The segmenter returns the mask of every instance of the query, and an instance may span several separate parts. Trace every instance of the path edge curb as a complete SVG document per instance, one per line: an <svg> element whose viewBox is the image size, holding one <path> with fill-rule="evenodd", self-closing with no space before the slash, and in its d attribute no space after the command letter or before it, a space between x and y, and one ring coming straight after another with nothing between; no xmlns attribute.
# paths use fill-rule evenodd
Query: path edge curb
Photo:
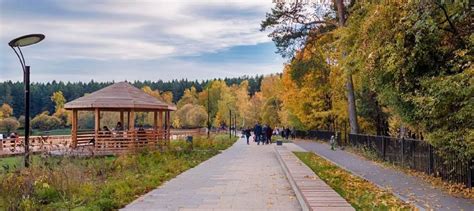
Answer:
<svg viewBox="0 0 474 211"><path fill-rule="evenodd" d="M290 173L285 163L282 159L280 154L278 151L278 147L283 147L281 146L275 146L275 152L279 162L292 188L295 193L297 199L303 211L308 211L312 210L310 209L308 204L304 198L299 188L298 188L294 179Z"/></svg>

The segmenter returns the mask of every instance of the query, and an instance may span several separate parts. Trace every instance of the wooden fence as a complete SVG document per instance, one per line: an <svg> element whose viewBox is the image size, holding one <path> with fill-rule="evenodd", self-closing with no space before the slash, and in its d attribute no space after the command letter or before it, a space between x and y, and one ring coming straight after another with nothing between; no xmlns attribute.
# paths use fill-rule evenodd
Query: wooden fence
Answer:
<svg viewBox="0 0 474 211"><path fill-rule="evenodd" d="M77 132L77 146L82 148L86 147L93 148L97 150L116 151L122 151L132 149L136 149L156 146L160 147L167 144L166 137L169 135L171 140L184 139L188 136L197 136L204 135L207 130L199 128L197 129L172 129L168 135L165 131L148 130L138 131L126 131L104 132L100 132L96 139L94 130L82 130ZM71 135L52 135L48 136L30 136L30 152L42 152L56 150L61 150L70 149L72 142ZM24 153L24 137L20 137L15 139L9 138L0 140L0 155L12 155Z"/></svg>

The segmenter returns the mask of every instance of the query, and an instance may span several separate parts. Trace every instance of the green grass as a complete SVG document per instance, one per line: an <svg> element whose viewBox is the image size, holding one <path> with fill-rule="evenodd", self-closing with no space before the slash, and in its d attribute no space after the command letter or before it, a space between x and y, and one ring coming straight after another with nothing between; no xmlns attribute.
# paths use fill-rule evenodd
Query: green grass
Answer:
<svg viewBox="0 0 474 211"><path fill-rule="evenodd" d="M310 152L295 152L296 156L313 170L319 177L344 198L357 210L413 210L414 208L410 205L402 201L391 193L374 185L368 181L354 175L340 168L328 161Z"/></svg>
<svg viewBox="0 0 474 211"><path fill-rule="evenodd" d="M12 157L0 158L0 172L4 172L6 168L7 169L14 169L23 165L23 157L15 156L16 157Z"/></svg>
<svg viewBox="0 0 474 211"><path fill-rule="evenodd" d="M35 136L40 135L70 135L71 133L71 129L69 128L63 128L61 129L56 129L48 131L32 130L31 135ZM19 129L16 131L20 136L24 136L24 129ZM0 131L0 133L7 135L8 135L6 131Z"/></svg>
<svg viewBox="0 0 474 211"><path fill-rule="evenodd" d="M172 141L169 150L163 152L157 151L145 151L117 156L107 157L78 158L70 157L52 157L41 155L34 155L31 167L26 169L21 166L0 172L0 210L114 210L123 207L141 195L155 188L164 182L193 167L215 155L221 150L228 148L237 140L234 136L231 141L227 135L216 135L209 140L205 138L195 138L192 149L186 141ZM22 157L0 158L0 163L9 164L22 163Z"/></svg>

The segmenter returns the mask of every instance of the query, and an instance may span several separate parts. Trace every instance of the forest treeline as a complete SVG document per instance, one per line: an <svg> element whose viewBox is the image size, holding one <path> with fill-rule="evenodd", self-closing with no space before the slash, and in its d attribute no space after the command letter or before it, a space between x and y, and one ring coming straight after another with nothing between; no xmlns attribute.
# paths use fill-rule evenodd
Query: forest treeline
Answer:
<svg viewBox="0 0 474 211"><path fill-rule="evenodd" d="M114 82L97 82L92 80L89 82L69 82L55 81L44 83L31 83L31 94L30 98L31 102L31 114L33 117L45 111L51 113L55 113L55 105L51 98L54 92L61 91L66 101L70 101L83 96L88 93L91 93L112 84ZM173 102L177 102L181 98L184 93L184 90L194 87L199 91L202 91L203 87L212 80L192 81L184 79L179 80L163 81L162 80L152 81L135 81L130 83L139 88L147 86L154 90L158 90L161 92L171 92ZM0 105L7 104L14 108L13 115L18 119L24 112L24 86L22 82L5 81L0 83ZM262 81L263 76L243 76L245 77L227 78L223 79L227 85L238 84L245 80L249 80L249 92L254 93L259 90L261 79Z"/></svg>
<svg viewBox="0 0 474 211"><path fill-rule="evenodd" d="M334 0L332 4L324 6L296 1L277 3L262 22L262 30L267 31L275 43L280 54L288 60L282 74L253 77L197 82L188 81L156 82L136 82L132 84L160 99L176 104L178 109L173 115L173 127L206 127L208 109L212 125L217 127L229 124L229 110L236 115L237 127L251 127L257 122L276 126L291 127L299 129L319 129L330 130L347 125L352 133L360 133L406 137L428 140L443 153L460 155L456 159L470 160L474 154L474 77L473 56L474 42L472 9L463 0L453 2L430 0L421 2L404 0L384 1L353 1ZM32 88L32 104L33 114L41 114L46 122L53 115L67 125L67 119L61 109L61 104L103 87L110 83L55 83L35 84ZM14 116L18 117L23 112L22 83L4 82L0 84L0 103L12 104ZM137 119L139 124L148 125L151 121L151 114L138 114ZM84 115L81 125L93 124L92 116ZM111 115L109 124L113 125L118 117ZM56 91L62 91L51 98Z"/></svg>

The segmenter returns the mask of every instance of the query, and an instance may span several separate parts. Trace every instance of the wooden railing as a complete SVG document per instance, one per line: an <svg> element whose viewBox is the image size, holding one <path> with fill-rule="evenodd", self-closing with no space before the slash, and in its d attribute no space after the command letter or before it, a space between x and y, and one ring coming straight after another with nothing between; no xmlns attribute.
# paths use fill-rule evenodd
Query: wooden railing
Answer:
<svg viewBox="0 0 474 211"><path fill-rule="evenodd" d="M120 151L134 149L147 148L151 148L168 145L167 144L165 131L149 130L136 130L134 131L128 131L106 132L98 132L97 140L93 139L85 144L87 145L94 145L95 150L107 150Z"/></svg>
<svg viewBox="0 0 474 211"><path fill-rule="evenodd" d="M206 134L206 129L204 128L198 128L194 129L171 129L171 137L169 137L173 140L181 139L185 139L188 136L198 136Z"/></svg>
<svg viewBox="0 0 474 211"><path fill-rule="evenodd" d="M133 131L117 131L109 132L101 131L96 135L94 130L81 130L77 132L77 143L76 148L82 148L86 147L95 150L105 150L120 151L132 149L137 149L149 147L162 147L168 145L167 137L174 140L177 139L183 139L187 136L198 136L206 134L206 130L201 128L196 129L173 129L168 133L163 130L154 130L150 129L141 131L137 130ZM35 152L70 149L73 145L71 135L49 135L47 136L30 136L30 151ZM20 137L14 139L10 138L4 139L0 141L0 154L18 154L24 152L24 137Z"/></svg>
<svg viewBox="0 0 474 211"><path fill-rule="evenodd" d="M46 151L58 149L68 148L71 143L71 139L69 135L56 135L54 136L30 136L30 151L35 152L42 151ZM16 154L24 152L24 137L17 138L10 138L4 139L0 141L0 154Z"/></svg>

